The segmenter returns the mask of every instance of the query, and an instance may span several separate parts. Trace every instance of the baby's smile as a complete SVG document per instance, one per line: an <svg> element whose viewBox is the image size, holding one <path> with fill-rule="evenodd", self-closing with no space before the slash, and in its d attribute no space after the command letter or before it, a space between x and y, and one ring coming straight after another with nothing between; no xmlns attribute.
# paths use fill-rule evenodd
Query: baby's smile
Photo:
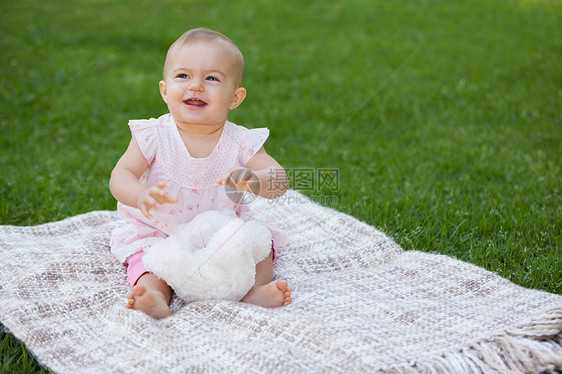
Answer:
<svg viewBox="0 0 562 374"><path fill-rule="evenodd" d="M197 98L190 98L184 101L184 103L190 107L195 108L202 108L206 106L207 104L207 103Z"/></svg>

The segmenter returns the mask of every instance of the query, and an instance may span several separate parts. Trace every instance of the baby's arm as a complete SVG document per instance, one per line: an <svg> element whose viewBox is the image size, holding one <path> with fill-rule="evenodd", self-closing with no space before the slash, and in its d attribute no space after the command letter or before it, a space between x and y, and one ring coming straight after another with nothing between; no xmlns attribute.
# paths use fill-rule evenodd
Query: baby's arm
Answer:
<svg viewBox="0 0 562 374"><path fill-rule="evenodd" d="M245 169L237 169L233 171L227 176L217 181L220 185L228 184L241 190L248 190L257 194L265 198L276 198L283 195L288 188L289 184L286 173L282 166L272 157L266 153L265 149L262 146L257 153L248 161L246 168L254 173L247 173L242 171Z"/></svg>
<svg viewBox="0 0 562 374"><path fill-rule="evenodd" d="M166 182L160 182L155 186L150 188L140 183L139 179L149 166L134 137L133 137L126 151L117 163L111 174L109 185L110 190L115 198L123 204L140 209L144 216L151 219L150 209L157 209L162 203L176 203L177 199L166 195L163 189L170 185Z"/></svg>

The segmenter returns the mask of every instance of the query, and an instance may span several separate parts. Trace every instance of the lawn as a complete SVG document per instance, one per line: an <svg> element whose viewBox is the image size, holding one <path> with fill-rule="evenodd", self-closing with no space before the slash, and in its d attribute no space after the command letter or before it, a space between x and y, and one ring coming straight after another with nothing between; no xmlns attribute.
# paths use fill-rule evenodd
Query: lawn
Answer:
<svg viewBox="0 0 562 374"><path fill-rule="evenodd" d="M247 99L229 118L248 127L270 127L267 151L291 172L293 187L305 187L307 196L376 226L394 238L404 248L447 254L489 269L523 286L562 294L562 68L562 5L559 0L471 1L340 0L320 2L308 1L242 0L235 2L129 1L87 0L25 0L0 3L0 225L35 225L94 210L115 210L115 202L107 187L110 171L130 140L127 119L156 117L167 110L157 90L165 53L170 43L185 30L202 25L219 30L231 37L245 54ZM3 333L0 337L0 372L35 372L41 369L11 335ZM317 182L303 186L303 171L336 170L338 185Z"/></svg>

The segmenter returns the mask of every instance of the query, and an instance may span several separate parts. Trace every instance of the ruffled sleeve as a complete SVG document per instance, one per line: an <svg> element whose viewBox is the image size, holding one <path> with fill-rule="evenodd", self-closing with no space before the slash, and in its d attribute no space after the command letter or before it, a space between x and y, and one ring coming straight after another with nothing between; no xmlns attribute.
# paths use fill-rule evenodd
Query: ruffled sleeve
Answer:
<svg viewBox="0 0 562 374"><path fill-rule="evenodd" d="M240 140L239 160L244 167L248 162L263 145L267 139L269 135L269 130L266 128L258 128L256 129L249 129L244 132L243 136Z"/></svg>
<svg viewBox="0 0 562 374"><path fill-rule="evenodd" d="M154 160L156 153L157 144L155 126L157 120L153 119L147 120L130 120L128 124L130 128L132 134L135 138L147 162L151 165Z"/></svg>

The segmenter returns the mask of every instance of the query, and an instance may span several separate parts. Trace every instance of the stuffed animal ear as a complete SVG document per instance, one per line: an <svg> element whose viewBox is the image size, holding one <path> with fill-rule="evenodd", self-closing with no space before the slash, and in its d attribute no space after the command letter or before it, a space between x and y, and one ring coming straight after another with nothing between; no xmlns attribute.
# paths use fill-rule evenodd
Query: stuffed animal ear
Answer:
<svg viewBox="0 0 562 374"><path fill-rule="evenodd" d="M190 237L191 241L191 245L196 248L199 249L206 247L210 238L212 235L211 231L211 226L207 223L203 223L196 227Z"/></svg>

